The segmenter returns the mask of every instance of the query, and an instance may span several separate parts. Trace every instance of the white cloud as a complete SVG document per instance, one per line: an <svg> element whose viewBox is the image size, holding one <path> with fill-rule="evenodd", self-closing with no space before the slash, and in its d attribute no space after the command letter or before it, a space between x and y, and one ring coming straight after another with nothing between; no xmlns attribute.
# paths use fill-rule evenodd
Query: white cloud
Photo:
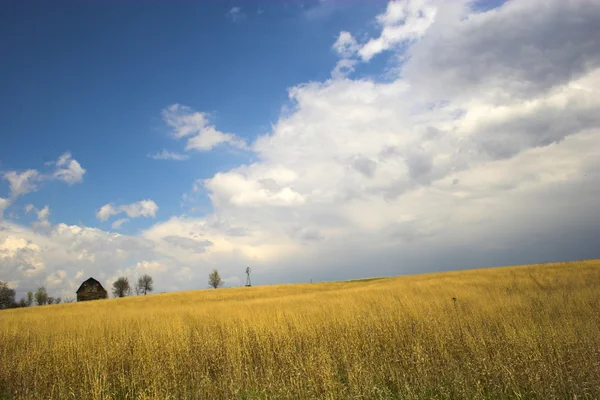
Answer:
<svg viewBox="0 0 600 400"><path fill-rule="evenodd" d="M350 73L354 72L354 68L358 61L354 57L356 53L360 48L359 44L355 40L351 33L345 31L341 31L337 39L332 47L342 58L337 63L332 73L332 78L337 79L341 79L347 77Z"/></svg>
<svg viewBox="0 0 600 400"><path fill-rule="evenodd" d="M44 206L44 208L38 210L31 204L27 204L25 207L25 212L27 213L31 212L35 212L38 219L39 220L33 223L33 227L37 229L43 228L46 229L50 227L49 217L50 213L50 209L48 205Z"/></svg>
<svg viewBox="0 0 600 400"><path fill-rule="evenodd" d="M357 51L363 61L368 61L374 56L399 44L418 39L424 35L427 30L433 23L436 17L437 9L430 0L398 0L389 2L385 12L377 17L377 21L382 27L381 35L377 38L371 39Z"/></svg>
<svg viewBox="0 0 600 400"><path fill-rule="evenodd" d="M477 98L493 103L517 101L535 97L542 93L574 80L600 66L600 42L596 39L600 34L600 5L594 1L569 1L520 0L506 2L500 9L482 13L466 13L463 8L439 13L439 20L434 23L420 43L409 50L410 61L402 71L408 82L418 88L417 98L432 101Z"/></svg>
<svg viewBox="0 0 600 400"><path fill-rule="evenodd" d="M356 60L348 59L340 59L336 64L335 68L333 69L331 74L333 79L341 79L345 78L355 70L355 66L358 62Z"/></svg>
<svg viewBox="0 0 600 400"><path fill-rule="evenodd" d="M74 293L83 279L92 276L109 285L111 276L120 273L119 266L130 265L135 266L136 262L132 263L131 259L159 262L153 250L153 244L145 239L105 232L94 228L61 224L56 225L43 234L13 223L2 221L0 225L0 262L3 268L3 274L16 278L19 283L16 289L20 292L31 290L45 284L52 295L74 297ZM160 274L154 277L160 281Z"/></svg>
<svg viewBox="0 0 600 400"><path fill-rule="evenodd" d="M47 220L50 214L49 207L47 204L43 209L37 211L37 215L39 220Z"/></svg>
<svg viewBox="0 0 600 400"><path fill-rule="evenodd" d="M56 162L47 163L47 165L54 165L57 167L54 172L47 174L41 173L35 169L29 169L22 172L13 171L8 171L3 174L3 178L9 182L10 192L10 198L13 200L19 197L37 190L39 182L56 179L64 181L70 185L76 183L81 183L83 175L85 171L77 161L71 158L71 154L67 152L60 156Z"/></svg>
<svg viewBox="0 0 600 400"><path fill-rule="evenodd" d="M37 276L45 269L45 264L40 254L41 247L20 235L2 235L3 231L0 231L0 258L3 268L3 273L12 278L16 281L21 282L29 278Z"/></svg>
<svg viewBox="0 0 600 400"><path fill-rule="evenodd" d="M231 222L249 229L250 236L214 240L209 254L235 248L247 256L265 260L298 258L307 245L311 254L346 254L355 246L372 246L370 251L393 244L409 252L425 242L443 247L450 243L480 245L478 223L487 220L487 235L496 235L497 242L508 242L510 228L502 220L484 213L485 209L500 211L504 218L521 213L540 200L535 211L551 220L555 212L570 203L549 203L543 192L584 191L592 178L588 172L597 154L600 121L594 112L600 105L595 88L600 87L600 72L588 66L586 59L574 58L570 69L588 68L586 73L574 78L566 85L560 79L550 91L502 105L490 100L486 93L468 92L468 99L461 94L438 105L426 102L420 96L421 88L428 90L428 82L445 83L434 74L416 85L400 77L384 84L369 80L338 80L300 85L289 90L295 108L278 119L271 134L259 137L252 146L259 161L203 180L217 215L227 215ZM399 25L399 33L384 47L394 50L394 42L409 41L411 54L421 54L421 49L430 46L425 35L455 25L447 16L436 23L426 3L392 3L378 21L384 26ZM350 34L341 34L333 48L345 57L351 57L357 45ZM403 69L418 72L427 60L409 59ZM532 42L528 37L539 32L522 31L523 36L512 38L515 45ZM570 41L551 43L555 52L572 51ZM588 200L572 199L585 203L578 218L595 214ZM484 48L494 48L494 42L506 40L498 34L484 37L488 42ZM507 81L500 70L489 68L489 79ZM486 17L474 14L465 19L456 11L456 24ZM512 10L503 8L485 14L499 18ZM467 70L475 54L463 56L462 68ZM468 42L475 39L465 35L459 39ZM538 42L537 46L549 46L549 42ZM540 219L534 229L546 224ZM564 37L578 37L572 31ZM570 229L577 230L577 224L570 224ZM556 156L562 163L553 165ZM585 56L592 60L596 53ZM422 42L412 41L423 36Z"/></svg>
<svg viewBox="0 0 600 400"><path fill-rule="evenodd" d="M227 17L233 22L238 22L246 18L246 15L242 12L241 7L237 6L233 6L227 13Z"/></svg>
<svg viewBox="0 0 600 400"><path fill-rule="evenodd" d="M114 229L120 229L123 224L129 221L129 219L127 218L123 218L115 221L111 224L111 227Z"/></svg>
<svg viewBox="0 0 600 400"><path fill-rule="evenodd" d="M134 268L141 275L147 273L166 271L166 267L162 264L156 261L143 261L137 263Z"/></svg>
<svg viewBox="0 0 600 400"><path fill-rule="evenodd" d="M6 208L10 205L10 200L6 198L0 198L0 221L3 217L3 213Z"/></svg>
<svg viewBox="0 0 600 400"><path fill-rule="evenodd" d="M112 205L110 204L106 204L99 209L96 214L97 219L101 221L105 221L110 218L110 217L119 213L120 211Z"/></svg>
<svg viewBox="0 0 600 400"><path fill-rule="evenodd" d="M83 180L83 176L86 172L76 160L74 160L68 151L60 156L56 163L57 168L53 174L53 177L59 180L61 180L71 185L77 183L81 183Z"/></svg>
<svg viewBox="0 0 600 400"><path fill-rule="evenodd" d="M399 42L389 41L389 51L398 56L408 56L393 79L336 79L299 85L288 91L293 105L272 125L272 131L252 142L254 161L197 181L196 192L208 191L213 209L201 217L182 215L160 221L136 236L121 235L92 228L58 224L46 236L12 223L0 222L0 255L7 279L19 283L19 290L34 286L48 277L62 290L74 292L81 279L92 275L105 283L124 274L132 278L146 270L156 279L157 291L205 288L209 271L217 267L228 282L243 282L245 266L253 267L253 283L334 279L577 258L597 257L597 238L600 233L600 119L595 111L600 108L600 49L593 40L600 24L600 14L593 2L548 2L515 0L489 12L439 12L427 30L417 30L419 16L408 2L393 3L379 19L382 26L402 27L407 49L396 46ZM177 138L195 138L210 126L206 115L175 104L163 114ZM132 218L150 213L148 205L131 207L107 204L97 212L100 220L123 213ZM341 46L343 59L352 61L356 55ZM510 29L500 29L503 22L516 25ZM543 39L550 31L552 40Z"/></svg>
<svg viewBox="0 0 600 400"><path fill-rule="evenodd" d="M205 183L206 188L212 192L211 198L214 205L225 204L229 204L244 207L260 206L264 205L285 206L304 203L305 198L289 186L283 186L284 182L280 180L279 182L269 177L278 173L275 169L268 171L261 171L257 168L248 167L250 168L243 167L236 171L232 171L223 174L219 173Z"/></svg>
<svg viewBox="0 0 600 400"><path fill-rule="evenodd" d="M148 199L133 203L117 206L111 204L107 204L103 206L97 211L96 216L100 221L105 221L112 216L124 213L130 218L147 217L155 217L158 210L158 205L153 201ZM127 221L120 220L115 222L117 228ZM118 225L117 222L121 222Z"/></svg>
<svg viewBox="0 0 600 400"><path fill-rule="evenodd" d="M3 178L9 182L11 198L15 198L37 190L37 186L36 182L42 179L38 171L33 169L29 169L21 173L14 171L5 172Z"/></svg>
<svg viewBox="0 0 600 400"><path fill-rule="evenodd" d="M134 203L120 206L119 209L127 214L130 218L147 217L155 217L158 207L154 201L150 200L144 200Z"/></svg>
<svg viewBox="0 0 600 400"><path fill-rule="evenodd" d="M183 161L189 159L189 155L175 152L168 151L163 149L161 152L150 154L147 156L153 159L160 160L170 160Z"/></svg>
<svg viewBox="0 0 600 400"><path fill-rule="evenodd" d="M162 110L162 115L164 122L168 124L172 129L172 136L177 139L198 134L209 122L205 113L197 112L193 112L190 107L178 104L173 104Z"/></svg>
<svg viewBox="0 0 600 400"><path fill-rule="evenodd" d="M352 34L346 31L341 31L337 39L332 47L341 57L346 58L353 56L360 48L360 47L352 35Z"/></svg>
<svg viewBox="0 0 600 400"><path fill-rule="evenodd" d="M177 139L187 137L186 150L208 151L221 144L228 144L235 147L245 148L245 142L233 134L220 132L214 126L209 124L209 119L206 113L195 112L189 107L178 104L174 104L169 106L162 111L163 120L172 128L172 136Z"/></svg>

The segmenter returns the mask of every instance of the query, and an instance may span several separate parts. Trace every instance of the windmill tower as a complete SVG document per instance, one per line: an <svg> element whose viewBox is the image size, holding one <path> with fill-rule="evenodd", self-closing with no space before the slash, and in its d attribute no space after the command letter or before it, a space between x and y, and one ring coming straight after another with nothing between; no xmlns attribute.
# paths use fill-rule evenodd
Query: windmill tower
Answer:
<svg viewBox="0 0 600 400"><path fill-rule="evenodd" d="M251 281L250 277L251 269L250 267L247 267L246 270L247 277L246 282L246 287L251 287Z"/></svg>

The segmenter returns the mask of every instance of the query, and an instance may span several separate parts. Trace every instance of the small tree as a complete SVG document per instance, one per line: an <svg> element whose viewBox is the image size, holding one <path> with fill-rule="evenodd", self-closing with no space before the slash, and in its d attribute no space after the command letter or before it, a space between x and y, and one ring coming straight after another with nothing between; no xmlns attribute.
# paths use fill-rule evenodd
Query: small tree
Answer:
<svg viewBox="0 0 600 400"><path fill-rule="evenodd" d="M16 293L14 289L9 288L7 283L0 281L0 309L4 309L11 308L15 305L15 295Z"/></svg>
<svg viewBox="0 0 600 400"><path fill-rule="evenodd" d="M33 292L29 291L27 294L27 301L26 299L27 305L28 307L33 305L33 302L34 296Z"/></svg>
<svg viewBox="0 0 600 400"><path fill-rule="evenodd" d="M113 287L112 292L115 298L116 297L123 297L127 296L131 294L131 288L127 277L120 277L113 283Z"/></svg>
<svg viewBox="0 0 600 400"><path fill-rule="evenodd" d="M138 295L143 293L145 295L149 292L153 291L153 279L150 275L146 274L140 277L139 278L136 287L136 292Z"/></svg>
<svg viewBox="0 0 600 400"><path fill-rule="evenodd" d="M213 269L213 270L209 275L209 285L216 289L217 288L222 286L224 282L223 281L217 269Z"/></svg>
<svg viewBox="0 0 600 400"><path fill-rule="evenodd" d="M38 288L35 294L34 293L35 303L38 305L44 305L48 303L48 295L45 287L43 286Z"/></svg>
<svg viewBox="0 0 600 400"><path fill-rule="evenodd" d="M55 297L55 304L60 304L62 300L61 297L57 297L56 299Z"/></svg>
<svg viewBox="0 0 600 400"><path fill-rule="evenodd" d="M28 307L27 300L25 298L21 298L18 303L18 307L25 308L23 307Z"/></svg>
<svg viewBox="0 0 600 400"><path fill-rule="evenodd" d="M55 298L51 296L50 295L47 299L47 304L50 305L54 304L55 302Z"/></svg>
<svg viewBox="0 0 600 400"><path fill-rule="evenodd" d="M74 301L74 299L70 297L68 297L64 299L64 303L73 303Z"/></svg>

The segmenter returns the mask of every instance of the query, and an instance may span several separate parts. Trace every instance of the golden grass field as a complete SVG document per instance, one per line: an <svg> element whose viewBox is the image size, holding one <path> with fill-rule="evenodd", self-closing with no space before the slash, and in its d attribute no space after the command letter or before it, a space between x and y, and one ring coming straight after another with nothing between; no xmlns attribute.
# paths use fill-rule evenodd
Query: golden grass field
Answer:
<svg viewBox="0 0 600 400"><path fill-rule="evenodd" d="M359 281L194 291L0 311L0 398L67 399L410 399L451 398L600 399L600 260L477 270Z"/></svg>

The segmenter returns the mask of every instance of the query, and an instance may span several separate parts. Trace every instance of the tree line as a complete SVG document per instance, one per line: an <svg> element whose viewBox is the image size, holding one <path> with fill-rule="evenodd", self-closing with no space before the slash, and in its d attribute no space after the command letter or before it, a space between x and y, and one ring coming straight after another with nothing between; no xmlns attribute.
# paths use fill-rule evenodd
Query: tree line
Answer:
<svg viewBox="0 0 600 400"><path fill-rule="evenodd" d="M120 298L130 296L133 292L135 290L136 295L145 295L154 290L153 278L150 275L146 274L139 278L134 288L133 289L127 277L120 277L112 283L112 293L114 297ZM209 275L209 285L215 289L222 286L224 283L217 269L214 269Z"/></svg>
<svg viewBox="0 0 600 400"><path fill-rule="evenodd" d="M31 306L35 303L37 305L47 305L65 303L70 303L74 301L72 298L61 299L61 297L55 297L49 296L44 286L39 287L36 292L29 291L26 296L17 301L15 300L16 291L10 288L7 283L0 281L0 309L27 307ZM146 274L138 278L137 282L133 290L129 281L128 277L119 277L112 285L112 293L114 297L125 297L131 295L134 289L137 295L145 295L154 290L154 284L153 279L150 275ZM224 283L217 269L214 269L209 275L209 285L215 289L221 287Z"/></svg>
<svg viewBox="0 0 600 400"><path fill-rule="evenodd" d="M69 303L75 301L71 298L67 298L63 300L61 297L56 297L50 296L44 286L39 287L35 292L31 291L27 293L26 297L22 297L19 301L16 301L16 291L8 286L8 283L0 281L0 309L28 307L34 305L48 305L64 303Z"/></svg>

